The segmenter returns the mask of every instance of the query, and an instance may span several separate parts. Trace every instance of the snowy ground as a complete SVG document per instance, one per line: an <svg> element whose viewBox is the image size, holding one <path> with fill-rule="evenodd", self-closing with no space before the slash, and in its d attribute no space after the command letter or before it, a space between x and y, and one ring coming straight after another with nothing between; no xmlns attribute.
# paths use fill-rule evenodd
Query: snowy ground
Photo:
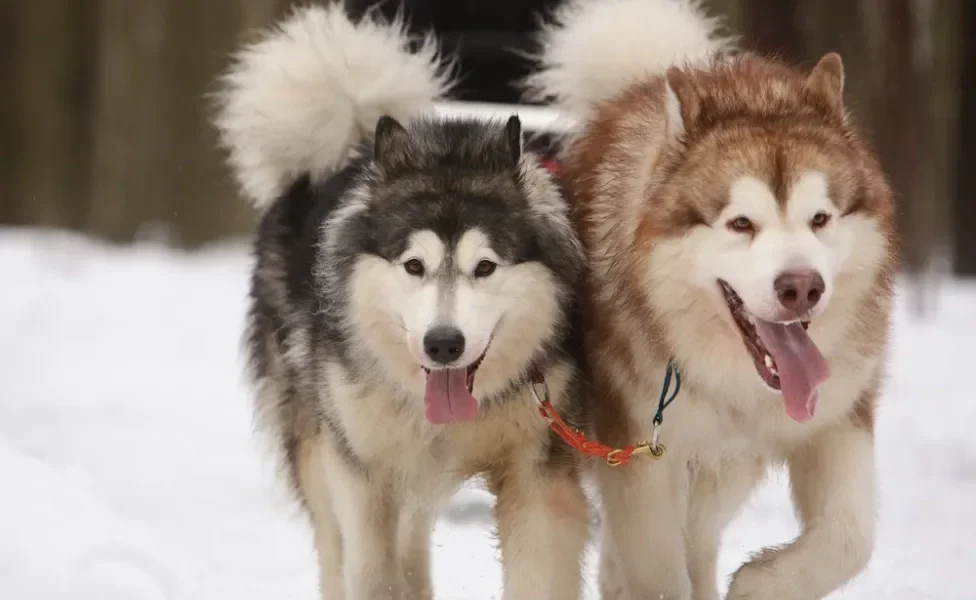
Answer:
<svg viewBox="0 0 976 600"><path fill-rule="evenodd" d="M0 229L0 569L0 598L12 600L182 600L315 599L315 571L309 533L283 494L273 488L271 472L251 437L249 405L240 373L239 342L248 259L240 246L187 255L148 245L116 250L73 236ZM953 284L944 289L936 317L918 323L899 311L892 378L880 419L881 528L878 552L867 573L837 598L912 600L971 598L976 534L976 439L972 434L976 403L967 375L976 365L976 285ZM480 600L499 597L500 576L489 528L490 497L471 488L460 493L440 521L435 538L436 587L439 599ZM755 496L727 536L721 562L724 577L753 549L788 540L796 530L783 481L775 478Z"/></svg>

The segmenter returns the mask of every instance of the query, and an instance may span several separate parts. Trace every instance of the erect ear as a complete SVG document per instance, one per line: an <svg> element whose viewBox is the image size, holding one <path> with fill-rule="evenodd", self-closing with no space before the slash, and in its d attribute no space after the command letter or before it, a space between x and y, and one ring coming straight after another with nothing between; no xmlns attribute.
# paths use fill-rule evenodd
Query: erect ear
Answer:
<svg viewBox="0 0 976 600"><path fill-rule="evenodd" d="M668 121L668 135L675 136L682 134L685 130L696 122L700 113L700 99L688 74L678 67L672 65L666 73L666 87L665 94L666 110Z"/></svg>
<svg viewBox="0 0 976 600"><path fill-rule="evenodd" d="M844 69L842 60L839 54L835 52L831 52L824 55L813 69L807 79L805 89L809 92L825 100L830 110L839 113L843 113L843 99Z"/></svg>
<svg viewBox="0 0 976 600"><path fill-rule="evenodd" d="M409 155L410 138L407 130L394 118L384 115L378 120L374 135L374 161L385 169L392 169L406 161Z"/></svg>
<svg viewBox="0 0 976 600"><path fill-rule="evenodd" d="M521 122L517 115L512 115L506 123L504 135L505 147L513 165L517 164L523 152L523 143Z"/></svg>

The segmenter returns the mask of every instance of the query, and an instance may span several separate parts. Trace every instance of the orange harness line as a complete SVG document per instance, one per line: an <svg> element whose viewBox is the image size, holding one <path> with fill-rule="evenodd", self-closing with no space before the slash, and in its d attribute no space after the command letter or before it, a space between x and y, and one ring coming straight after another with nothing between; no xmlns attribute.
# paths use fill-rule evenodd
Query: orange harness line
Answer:
<svg viewBox="0 0 976 600"><path fill-rule="evenodd" d="M612 467L627 465L635 455L646 454L659 459L665 452L664 446L659 444L656 451L649 442L641 442L621 448L614 448L597 441L589 439L583 432L573 428L566 423L555 410L549 401L543 401L539 407L540 413L547 421L551 429L556 433L569 445L585 456L599 458Z"/></svg>
<svg viewBox="0 0 976 600"><path fill-rule="evenodd" d="M530 387L531 393L538 404L540 414L547 422L551 430L561 437L565 442L584 456L599 458L612 468L629 464L634 456L641 455L648 455L656 459L661 458L667 449L656 441L652 442L643 441L623 448L615 448L588 438L585 433L572 427L559 415L550 402L548 387L540 373L536 372L532 376ZM655 422L654 430L656 439L659 424ZM541 385L543 392L541 397L536 388Z"/></svg>

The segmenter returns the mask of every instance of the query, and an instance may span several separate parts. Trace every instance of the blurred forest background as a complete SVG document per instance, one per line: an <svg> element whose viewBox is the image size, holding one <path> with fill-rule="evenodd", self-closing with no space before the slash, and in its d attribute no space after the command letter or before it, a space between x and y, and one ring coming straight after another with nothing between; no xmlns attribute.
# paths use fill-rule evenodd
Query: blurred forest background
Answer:
<svg viewBox="0 0 976 600"><path fill-rule="evenodd" d="M179 246L192 247L251 229L254 214L238 199L207 119L211 107L206 99L231 52L252 31L285 13L290 0L1 0L0 11L0 153L0 223L77 229L119 242L156 236ZM846 63L848 100L856 118L871 135L897 191L909 271L932 282L951 269L960 274L976 275L976 169L966 168L976 130L976 2L964 0L706 0L712 11L726 16L730 31L741 35L744 46L776 53L810 66L826 51L840 50Z"/></svg>

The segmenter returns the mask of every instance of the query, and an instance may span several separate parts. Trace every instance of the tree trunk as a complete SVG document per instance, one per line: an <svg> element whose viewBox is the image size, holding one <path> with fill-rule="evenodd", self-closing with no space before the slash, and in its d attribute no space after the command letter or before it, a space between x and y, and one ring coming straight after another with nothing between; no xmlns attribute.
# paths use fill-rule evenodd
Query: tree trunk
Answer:
<svg viewBox="0 0 976 600"><path fill-rule="evenodd" d="M936 216L939 210L934 183L934 121L932 113L933 62L932 25L932 6L930 0L872 0L866 13L878 20L875 25L880 35L880 55L881 86L875 98L877 118L875 126L881 158L896 194L898 221L905 268L916 282L911 298L915 312L925 312L930 305L935 286L929 284L927 276L932 274L933 257L940 241Z"/></svg>
<svg viewBox="0 0 976 600"><path fill-rule="evenodd" d="M165 25L161 3L124 0L99 0L98 41L96 56L98 76L93 85L94 107L90 115L96 133L93 145L92 192L86 213L86 230L117 241L129 241L145 222L165 217L159 193L158 153L165 125L158 118L160 85L158 65L162 49Z"/></svg>
<svg viewBox="0 0 976 600"><path fill-rule="evenodd" d="M899 200L898 211L906 267L912 274L920 274L929 266L935 242L932 221L934 210L932 194L932 160L933 156L931 106L932 72L931 34L927 8L912 0L884 0L886 32L884 59L882 65L884 76L884 90L880 111L883 121L880 131L882 156Z"/></svg>
<svg viewBox="0 0 976 600"><path fill-rule="evenodd" d="M0 1L0 78L7 84L0 96L0 223L50 226L82 230L117 241L129 241L156 224L173 233L174 240L195 244L251 228L253 216L246 203L239 200L224 165L209 118L212 113L206 93L214 90L216 76L227 65L230 53L254 28L263 27L293 4L290 0L236 0L225 2L190 0L96 0L66 3L59 0L4 1Z"/></svg>
<svg viewBox="0 0 976 600"><path fill-rule="evenodd" d="M972 157L976 156L976 38L972 34L976 29L976 4L969 0L964 0L959 8L959 29L961 33L959 79L960 92L959 115L957 130L956 172L957 182L953 215L953 250L955 271L961 275L976 276L976 190L976 172L971 165Z"/></svg>
<svg viewBox="0 0 976 600"><path fill-rule="evenodd" d="M89 133L84 112L87 106L86 86L91 74L90 54L91 34L89 26L92 10L83 3L65 3L58 0L33 0L4 8L4 13L13 13L13 65L8 87L15 123L7 126L18 157L10 162L18 169L7 184L11 197L7 201L19 205L9 210L13 223L28 223L62 227L77 227L81 220L81 208L86 201L88 157L81 149L87 147Z"/></svg>
<svg viewBox="0 0 976 600"><path fill-rule="evenodd" d="M0 225L19 222L18 182L19 164L19 152L21 144L21 131L17 117L20 112L19 94L11 92L0 94ZM0 2L0 81L13 82L18 80L17 62L19 58L19 41L17 37L17 23L19 23L19 12L24 8L20 2Z"/></svg>
<svg viewBox="0 0 976 600"><path fill-rule="evenodd" d="M743 24L745 32L744 43L746 47L768 55L776 55L793 62L798 62L807 58L807 49L799 16L800 0L743 0Z"/></svg>
<svg viewBox="0 0 976 600"><path fill-rule="evenodd" d="M164 79L160 118L166 124L162 155L158 167L163 177L160 189L179 227L176 232L182 243L191 246L249 229L253 221L253 215L247 205L238 198L217 145L216 133L209 121L213 106L207 95L214 91L216 76L228 63L230 53L240 40L240 25L245 14L241 2L201 2L197 0L173 0L165 4L169 31L160 68ZM250 18L254 20L252 7Z"/></svg>

